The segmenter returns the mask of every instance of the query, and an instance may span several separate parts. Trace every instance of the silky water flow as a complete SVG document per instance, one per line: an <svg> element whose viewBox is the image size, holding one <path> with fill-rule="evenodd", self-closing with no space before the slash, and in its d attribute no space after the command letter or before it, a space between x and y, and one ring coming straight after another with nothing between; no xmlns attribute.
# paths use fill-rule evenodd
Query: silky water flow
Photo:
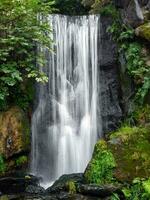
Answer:
<svg viewBox="0 0 150 200"><path fill-rule="evenodd" d="M52 37L53 43L52 48L53 50L50 54L45 48L45 58L47 62L46 66L43 68L49 78L49 82L45 85L39 83L36 88L36 104L32 119L32 145L31 170L32 174L42 178L42 186L48 186L63 174L83 172L91 158L94 146L101 133L101 120L97 118L100 111L99 101L99 90L100 90L98 74L98 37L100 30L99 22L101 17L95 15L72 17L60 15L50 15L48 20L53 30Z"/></svg>

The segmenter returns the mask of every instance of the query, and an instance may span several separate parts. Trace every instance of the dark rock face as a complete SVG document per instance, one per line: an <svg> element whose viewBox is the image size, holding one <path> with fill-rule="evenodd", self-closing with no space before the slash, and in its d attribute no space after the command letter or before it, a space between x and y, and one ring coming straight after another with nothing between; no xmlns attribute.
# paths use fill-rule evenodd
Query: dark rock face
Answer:
<svg viewBox="0 0 150 200"><path fill-rule="evenodd" d="M146 6L148 4L149 0L138 0L139 4L142 6Z"/></svg>
<svg viewBox="0 0 150 200"><path fill-rule="evenodd" d="M128 73L126 69L126 62L125 55L122 53L121 52L119 56L120 68L120 79L121 83L122 99L123 111L125 116L132 110L132 106L133 102L132 103L132 98L135 93L135 86L133 81Z"/></svg>
<svg viewBox="0 0 150 200"><path fill-rule="evenodd" d="M144 18L141 7L146 6L148 4L148 0L114 0L114 3L116 7L121 9L122 17L122 19L124 23L129 25L133 27L134 28L135 28L142 24L144 20Z"/></svg>
<svg viewBox="0 0 150 200"><path fill-rule="evenodd" d="M117 8L122 8L122 9L127 7L129 4L130 0L113 0L114 3Z"/></svg>
<svg viewBox="0 0 150 200"><path fill-rule="evenodd" d="M106 133L110 131L115 130L118 126L118 125L121 120L123 115L121 101L121 84L119 78L119 64L117 60L118 59L117 54L117 47L112 38L112 34L108 33L107 29L112 23L112 19L108 17L101 16L101 27L99 45L99 52L100 56L99 61L99 70L100 68L99 75L99 79L101 87L101 90L99 98L100 100L103 129L103 133Z"/></svg>
<svg viewBox="0 0 150 200"><path fill-rule="evenodd" d="M123 10L122 11L122 18L125 24L128 24L135 28L142 24L144 20L144 18L140 5L137 0L133 1L130 1L130 2L127 8Z"/></svg>

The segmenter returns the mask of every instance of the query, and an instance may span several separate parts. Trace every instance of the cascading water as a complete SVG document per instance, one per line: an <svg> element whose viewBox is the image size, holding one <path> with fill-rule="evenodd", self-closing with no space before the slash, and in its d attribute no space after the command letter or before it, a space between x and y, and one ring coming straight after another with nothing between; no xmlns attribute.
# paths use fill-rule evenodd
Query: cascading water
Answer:
<svg viewBox="0 0 150 200"><path fill-rule="evenodd" d="M101 121L96 119L99 111L98 94L98 52L97 48L98 42L99 16L87 16L73 17L58 15L53 15L49 17L49 21L53 29L53 53L49 53L45 51L45 57L48 62L47 66L45 70L50 80L46 86L41 84L37 86L37 106L32 119L32 159L31 170L34 175L42 177L44 185L54 181L63 174L75 173L84 171L91 157L94 146L101 131Z"/></svg>

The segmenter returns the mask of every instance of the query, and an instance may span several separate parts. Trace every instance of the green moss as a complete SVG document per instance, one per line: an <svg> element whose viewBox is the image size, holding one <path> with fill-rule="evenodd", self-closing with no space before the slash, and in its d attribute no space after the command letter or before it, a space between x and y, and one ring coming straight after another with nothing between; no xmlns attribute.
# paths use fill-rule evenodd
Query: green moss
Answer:
<svg viewBox="0 0 150 200"><path fill-rule="evenodd" d="M9 200L8 196L6 195L4 195L0 197L0 200Z"/></svg>
<svg viewBox="0 0 150 200"><path fill-rule="evenodd" d="M111 183L115 181L127 182L131 183L137 176L141 179L146 179L150 177L150 157L149 159L150 151L150 126L142 127L136 127L122 126L119 130L115 132L110 135L110 139L108 142L101 140L96 144L93 155L92 159L89 164L85 172L85 178L88 183L103 184L107 183Z"/></svg>
<svg viewBox="0 0 150 200"><path fill-rule="evenodd" d="M108 150L107 144L104 140L100 140L96 145L94 150L93 157L87 168L85 172L85 178L88 183L93 183L97 184L110 183L113 179L113 169L114 169L116 165L113 155L109 149Z"/></svg>
<svg viewBox="0 0 150 200"><path fill-rule="evenodd" d="M129 138L133 133L136 134L139 132L139 128L137 127L130 127L127 125L125 126L120 128L118 131L114 132L110 135L110 139L121 137L122 141L123 139L124 141L129 139Z"/></svg>
<svg viewBox="0 0 150 200"><path fill-rule="evenodd" d="M6 169L6 166L2 155L0 153L0 175L4 173Z"/></svg>
<svg viewBox="0 0 150 200"><path fill-rule="evenodd" d="M17 158L16 162L16 166L21 166L27 163L28 161L28 160L27 156L19 156L21 157Z"/></svg>
<svg viewBox="0 0 150 200"><path fill-rule="evenodd" d="M149 41L150 41L150 22L147 23L140 26L136 29L136 33L137 35L142 37Z"/></svg>
<svg viewBox="0 0 150 200"><path fill-rule="evenodd" d="M150 176L150 170L149 165L150 167L150 161L149 157L150 153L150 127L127 127L127 126L121 128L110 136L111 139L109 143L109 147L113 153L115 160L117 164L117 168L115 170L115 176L118 180L123 181L132 181L135 177L146 178Z"/></svg>
<svg viewBox="0 0 150 200"><path fill-rule="evenodd" d="M74 194L78 191L76 191L76 187L75 182L70 180L70 181L67 182L66 185L70 194Z"/></svg>

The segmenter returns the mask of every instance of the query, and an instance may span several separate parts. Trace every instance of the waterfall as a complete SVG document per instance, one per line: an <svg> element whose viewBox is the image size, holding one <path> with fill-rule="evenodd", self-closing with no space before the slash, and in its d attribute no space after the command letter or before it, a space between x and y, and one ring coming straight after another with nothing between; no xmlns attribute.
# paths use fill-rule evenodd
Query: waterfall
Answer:
<svg viewBox="0 0 150 200"><path fill-rule="evenodd" d="M51 53L45 50L45 59L47 60L47 64L44 69L50 79L47 85L38 84L37 89L36 108L32 118L32 157L31 170L34 175L42 177L43 184L49 184L54 181L63 174L75 173L84 171L88 163L91 158L94 146L101 132L101 119L98 120L98 113L100 110L99 102L98 55L98 45L99 25L100 17L95 15L74 17L59 15L51 15L49 18L49 22L53 29L52 40L53 38L53 52Z"/></svg>

